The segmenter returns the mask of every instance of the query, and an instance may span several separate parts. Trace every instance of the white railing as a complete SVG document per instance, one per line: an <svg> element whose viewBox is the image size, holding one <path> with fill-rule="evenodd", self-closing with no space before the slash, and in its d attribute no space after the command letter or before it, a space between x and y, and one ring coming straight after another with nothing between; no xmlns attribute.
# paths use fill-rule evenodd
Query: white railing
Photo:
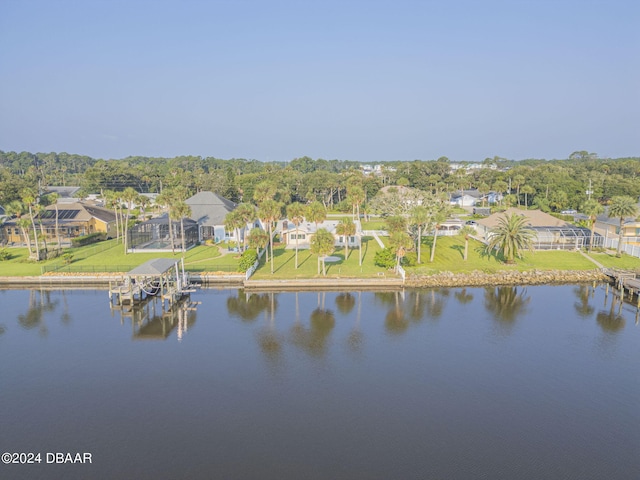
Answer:
<svg viewBox="0 0 640 480"><path fill-rule="evenodd" d="M621 250L622 251L629 255L640 258L640 237L623 237L623 240ZM618 238L604 238L604 246L608 248L617 250L618 244Z"/></svg>
<svg viewBox="0 0 640 480"><path fill-rule="evenodd" d="M266 251L266 247L265 249L261 250L259 254L257 259L251 267L246 271L245 276L245 281L249 279L257 269L259 265L260 259L265 251Z"/></svg>
<svg viewBox="0 0 640 480"><path fill-rule="evenodd" d="M397 271L400 275L403 281L403 283L405 282L406 274L406 273L402 266L398 266L397 269Z"/></svg>

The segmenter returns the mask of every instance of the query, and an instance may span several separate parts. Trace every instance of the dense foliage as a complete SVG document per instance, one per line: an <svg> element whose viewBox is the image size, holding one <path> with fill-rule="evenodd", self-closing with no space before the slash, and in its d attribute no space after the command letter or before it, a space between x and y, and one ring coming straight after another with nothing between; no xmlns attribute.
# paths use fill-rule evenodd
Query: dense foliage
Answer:
<svg viewBox="0 0 640 480"><path fill-rule="evenodd" d="M71 239L72 247L78 247L98 242L106 240L106 233L102 232L93 233L77 237Z"/></svg>
<svg viewBox="0 0 640 480"><path fill-rule="evenodd" d="M239 261L239 269L241 272L245 272L251 268L258 258L257 250L253 249L248 249L243 252Z"/></svg>
<svg viewBox="0 0 640 480"><path fill-rule="evenodd" d="M452 169L452 164L445 156L435 161L385 162L377 175L362 175L360 162L301 158L286 162L261 162L256 160L236 159L223 160L212 157L184 156L169 158L129 157L122 159L105 160L67 153L0 152L0 206L19 198L23 188L42 188L48 185L80 185L84 194L99 193L106 190L121 191L129 187L139 192L159 192L166 188L184 187L189 195L204 190L214 191L234 201L254 202L254 190L259 183L266 181L273 184L278 194L275 199L286 204L297 201L303 203L317 201L330 208L339 207L344 211L356 206L364 206L384 185L401 185L436 194L470 188L489 189L506 193L511 188L507 201L538 207L545 211L560 211L564 209L576 209L584 202L587 190L591 191L591 197L603 203L615 196L640 197L640 158L601 159L585 151L574 152L566 160L542 160L532 159L513 161L497 157L483 160L484 168Z"/></svg>

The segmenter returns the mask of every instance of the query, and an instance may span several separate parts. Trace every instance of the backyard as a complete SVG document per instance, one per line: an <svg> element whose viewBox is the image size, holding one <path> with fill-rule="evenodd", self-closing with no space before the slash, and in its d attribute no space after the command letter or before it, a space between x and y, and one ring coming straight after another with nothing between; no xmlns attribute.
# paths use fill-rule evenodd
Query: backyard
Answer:
<svg viewBox="0 0 640 480"><path fill-rule="evenodd" d="M72 261L67 265L62 257L36 263L28 260L28 248L13 248L7 249L12 258L0 263L0 276L36 276L46 272L56 271L69 272L125 272L153 258L182 258L182 252L176 249L176 252L132 253L125 255L121 243L114 240L110 240L82 247L66 249L64 252L72 255ZM223 254L217 246L210 246L200 245L189 250L184 254L185 270L197 272L238 271L238 254L230 252Z"/></svg>
<svg viewBox="0 0 640 480"><path fill-rule="evenodd" d="M420 265L405 267L407 272L426 275L447 271L458 273L481 271L488 273L507 270L587 270L596 268L595 264L576 251L540 251L533 253L526 251L515 265L507 265L494 255L486 255L483 243L469 239L468 260L463 261L464 239L458 236L438 237L434 262L429 262L433 237L423 237ZM72 261L67 265L62 257L39 262L29 262L27 248L8 248L10 259L0 262L0 276L37 276L47 272L125 272L153 258L182 258L182 252L136 253L124 254L122 244L113 239L96 244L64 250L72 256ZM366 278L395 275L393 271L374 265L374 256L381 248L372 237L363 237L362 265L359 265L359 249L349 249L349 257L345 260L345 249L339 248L331 255L339 261L326 263L326 276L348 278ZM262 256L259 267L252 278L261 279L312 278L318 275L318 257L307 250L299 250L299 268L295 270L295 250L276 244L274 251L274 274L270 273L270 263L266 265L266 256ZM184 253L185 269L194 272L238 272L239 254L217 246L200 245ZM640 259L626 255L617 258L614 252L594 253L590 256L606 267L633 270L640 270ZM382 237L383 242L388 242L388 237Z"/></svg>

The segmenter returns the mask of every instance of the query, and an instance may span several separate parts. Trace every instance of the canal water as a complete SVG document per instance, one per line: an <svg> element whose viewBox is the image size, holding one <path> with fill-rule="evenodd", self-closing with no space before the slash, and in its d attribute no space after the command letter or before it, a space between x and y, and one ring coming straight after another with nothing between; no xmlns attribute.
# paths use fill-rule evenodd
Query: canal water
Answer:
<svg viewBox="0 0 640 480"><path fill-rule="evenodd" d="M134 314L110 309L107 292L98 290L0 290L0 452L40 454L41 463L0 465L0 478L15 479L179 479L625 479L640 479L640 329L636 307L618 303L602 286L554 286L412 290L401 292L315 292L251 294L238 290L202 290L192 294L195 310L181 309L163 317L159 305L150 304ZM90 454L91 464L55 464L55 453Z"/></svg>

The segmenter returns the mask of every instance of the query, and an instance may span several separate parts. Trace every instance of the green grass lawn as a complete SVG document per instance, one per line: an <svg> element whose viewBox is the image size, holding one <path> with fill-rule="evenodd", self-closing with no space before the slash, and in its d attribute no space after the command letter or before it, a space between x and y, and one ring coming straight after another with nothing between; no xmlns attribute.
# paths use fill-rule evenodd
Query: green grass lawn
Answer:
<svg viewBox="0 0 640 480"><path fill-rule="evenodd" d="M295 270L295 249L285 249L283 244L274 249L274 273L271 274L270 262L266 263L264 254L261 259L260 266L251 278L260 280L273 279L308 278L317 276L318 257L307 250L299 249L298 254L299 269ZM345 252L344 248L339 248L331 255L341 259L335 263L326 263L326 272L328 277L339 277L343 278L352 277L376 277L380 274L389 275L395 275L381 267L375 266L373 259L375 254L380 248L375 240L370 237L364 237L362 251L363 261L360 267L359 262L359 249L350 248L348 260L344 260Z"/></svg>
<svg viewBox="0 0 640 480"><path fill-rule="evenodd" d="M640 270L640 258L629 256L631 255L623 255L617 258L615 252L596 253L592 251L589 255L604 266L610 268L614 268L632 270Z"/></svg>
<svg viewBox="0 0 640 480"><path fill-rule="evenodd" d="M515 265L507 265L499 258L484 253L484 245L474 240L469 241L468 261L463 261L464 239L458 236L448 237L438 237L434 263L428 262L433 238L423 237L422 254L422 264L414 267L406 267L407 273L430 274L446 271L457 273L470 272L476 270L491 273L503 270L587 270L597 267L578 252L553 251L525 252L523 259L518 259ZM74 260L64 271L126 271L153 258L181 258L182 252L124 254L122 244L112 240L82 247L64 250L74 255ZM274 274L270 274L270 264L265 264L265 256L262 257L261 263L253 278L262 279L311 278L317 276L317 257L306 250L299 250L299 268L295 270L295 250L277 246L274 250ZM341 259L335 263L327 263L327 275L335 277L376 277L383 274L388 275L394 274L374 265L374 255L380 248L373 238L365 236L363 244L363 265L358 265L358 249L349 249L349 259L344 260L345 250L341 247L332 254ZM238 270L239 255L235 253L222 254L217 246L206 246L202 245L185 252L185 268L190 271L207 272L225 271L230 272ZM12 258L7 261L0 262L0 276L36 276L41 274L42 268L64 264L61 258L34 263L27 260L28 252L26 248L9 248ZM626 255L617 258L613 252L591 254L592 258L607 267L633 270L640 269L640 259Z"/></svg>
<svg viewBox="0 0 640 480"><path fill-rule="evenodd" d="M585 270L597 268L594 264L577 252L553 251L540 251L533 253L526 251L521 259L517 259L515 265L504 264L501 258L497 258L493 255L489 256L484 253L484 245L472 239L469 241L468 258L466 263L463 259L464 255L464 239L458 236L444 237L438 237L436 245L434 263L429 263L429 259L432 242L432 237L423 238L422 252L421 254L423 263L419 266L405 268L409 272L419 274L430 274L445 271L456 272L470 272L476 270L491 273L503 270L532 270L536 269L545 270L561 269L572 270Z"/></svg>
<svg viewBox="0 0 640 480"><path fill-rule="evenodd" d="M375 219L377 220L363 221L361 223L362 229L365 230L386 230L386 228L385 221L381 219Z"/></svg>
<svg viewBox="0 0 640 480"><path fill-rule="evenodd" d="M151 259L158 258L181 258L183 253L177 249L175 254L170 252L138 253L130 253L125 255L122 244L112 240L77 248L65 249L65 253L70 253L74 256L71 264L62 268L63 271L79 272L86 271L118 271L125 272ZM238 261L238 253L222 254L217 246L207 246L201 245L188 250L185 254L185 269L191 271L237 271ZM12 258L8 261L0 262L0 276L30 276L41 275L43 267L47 268L64 265L63 259L59 258L36 263L27 260L28 254L27 248L9 248Z"/></svg>

